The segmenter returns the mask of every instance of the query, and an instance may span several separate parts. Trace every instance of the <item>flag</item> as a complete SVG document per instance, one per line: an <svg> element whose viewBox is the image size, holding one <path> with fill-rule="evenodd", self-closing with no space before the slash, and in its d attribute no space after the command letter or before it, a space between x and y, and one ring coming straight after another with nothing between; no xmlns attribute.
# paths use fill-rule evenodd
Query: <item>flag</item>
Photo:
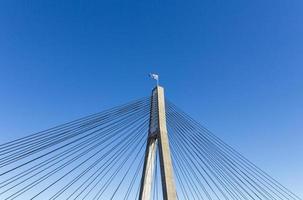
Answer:
<svg viewBox="0 0 303 200"><path fill-rule="evenodd" d="M159 80L159 76L157 74L153 74L151 73L149 74L151 78L157 80L158 81Z"/></svg>

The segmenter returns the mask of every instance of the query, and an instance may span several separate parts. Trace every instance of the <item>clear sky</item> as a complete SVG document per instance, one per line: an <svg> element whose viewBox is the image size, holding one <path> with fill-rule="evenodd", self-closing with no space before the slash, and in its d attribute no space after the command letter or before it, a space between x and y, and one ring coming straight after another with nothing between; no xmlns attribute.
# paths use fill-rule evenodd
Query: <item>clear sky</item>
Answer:
<svg viewBox="0 0 303 200"><path fill-rule="evenodd" d="M160 74L160 82L166 89L166 94L168 98L227 142L294 192L303 198L303 30L303 0L257 0L253 1L237 0L224 1L220 0L160 0L138 1L134 0L88 1L71 0L29 1L3 0L0 4L0 137L1 143L92 113L135 99L149 95L154 83L146 77L149 72L156 72Z"/></svg>

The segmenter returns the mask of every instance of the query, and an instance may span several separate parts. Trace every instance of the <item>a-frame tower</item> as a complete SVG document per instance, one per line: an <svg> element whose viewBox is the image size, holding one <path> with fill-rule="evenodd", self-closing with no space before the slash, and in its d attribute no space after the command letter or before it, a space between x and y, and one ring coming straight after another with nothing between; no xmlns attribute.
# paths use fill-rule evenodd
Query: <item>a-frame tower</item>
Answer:
<svg viewBox="0 0 303 200"><path fill-rule="evenodd" d="M165 104L164 91L163 87L158 86L153 89L151 98L150 119L149 131L148 135L144 166L141 181L141 186L140 191L139 200L150 200L153 180L154 166L156 156L156 152L159 152L161 174L161 178L163 195L163 200L176 200L177 198L176 190L171 157L169 143L169 139L167 134L166 119ZM158 147L160 151L156 151Z"/></svg>

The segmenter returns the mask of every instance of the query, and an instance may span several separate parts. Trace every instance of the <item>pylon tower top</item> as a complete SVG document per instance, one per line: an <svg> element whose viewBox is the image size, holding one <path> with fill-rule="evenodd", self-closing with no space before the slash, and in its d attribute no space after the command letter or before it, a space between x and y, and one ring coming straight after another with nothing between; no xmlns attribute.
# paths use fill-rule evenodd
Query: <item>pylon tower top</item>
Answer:
<svg viewBox="0 0 303 200"><path fill-rule="evenodd" d="M151 196L154 169L155 167L155 157L156 152L159 152L160 168L161 174L161 178L163 197L164 200L175 200L177 199L175 183L173 173L173 169L170 151L169 144L169 139L167 134L165 105L164 88L158 85L152 90L151 104L150 111L150 123L146 149L144 167L141 182L141 186L139 200L150 200ZM159 147L159 151L155 150Z"/></svg>

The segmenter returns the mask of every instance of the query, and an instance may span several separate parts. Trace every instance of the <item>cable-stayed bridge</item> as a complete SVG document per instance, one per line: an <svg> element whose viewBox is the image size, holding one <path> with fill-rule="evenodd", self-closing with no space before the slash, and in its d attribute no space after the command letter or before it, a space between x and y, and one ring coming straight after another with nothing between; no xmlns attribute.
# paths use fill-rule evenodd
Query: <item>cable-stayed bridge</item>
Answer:
<svg viewBox="0 0 303 200"><path fill-rule="evenodd" d="M158 85L152 92L151 97L142 98L59 126L14 140L0 145L0 200L25 200L29 199L54 200L72 200L76 199L85 200L110 200L114 199L121 200L149 200L153 199L178 200L301 200L300 198L217 137L171 102L164 99L164 89Z"/></svg>

